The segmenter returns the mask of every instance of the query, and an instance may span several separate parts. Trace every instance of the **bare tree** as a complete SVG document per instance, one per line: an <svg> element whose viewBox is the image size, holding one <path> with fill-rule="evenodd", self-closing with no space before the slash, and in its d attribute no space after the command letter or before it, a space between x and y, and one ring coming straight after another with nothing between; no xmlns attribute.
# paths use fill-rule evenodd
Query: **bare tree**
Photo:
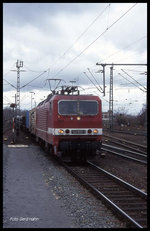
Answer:
<svg viewBox="0 0 150 231"><path fill-rule="evenodd" d="M137 119L138 124L141 124L139 125L144 126L146 122L146 117L147 119L146 112L147 114L146 106L147 105L143 104L143 107L140 113L138 114Z"/></svg>

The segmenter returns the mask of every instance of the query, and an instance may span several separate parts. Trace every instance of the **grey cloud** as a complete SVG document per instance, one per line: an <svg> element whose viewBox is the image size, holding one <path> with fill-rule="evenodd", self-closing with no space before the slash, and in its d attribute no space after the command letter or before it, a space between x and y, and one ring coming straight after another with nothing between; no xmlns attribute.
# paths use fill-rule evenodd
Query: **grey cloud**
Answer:
<svg viewBox="0 0 150 231"><path fill-rule="evenodd" d="M54 16L52 17L56 17L58 16L60 12L66 14L73 14L77 15L81 13L81 12L85 12L93 10L99 7L99 9L103 8L103 4L104 6L106 4L98 3L4 3L3 6L4 14L4 18L7 22L8 23L12 23L17 25L21 25L23 23L30 23L34 24L39 23L44 20L47 15Z"/></svg>
<svg viewBox="0 0 150 231"><path fill-rule="evenodd" d="M23 60L25 65L34 70L40 69L43 70L50 67L50 77L52 78L58 70L62 69L65 65L77 55L93 40L102 32L103 19L101 23L97 22L96 28L97 28L96 35L95 32L86 34L82 41L77 48L73 48L67 56L60 59L55 64L55 59L61 55L73 42L85 28L82 18L84 13L89 14L93 13L93 18L108 4L96 3L38 3L4 3L4 31L6 31L6 36L8 40L8 48L5 50L4 57L5 62L8 59L15 61L19 59ZM140 37L142 37L145 26L143 26L143 30L140 23L139 31L135 28L134 23L125 25L126 19L124 22L120 22L105 35L107 40L101 39L94 44L98 47L93 53L85 53L57 77L62 78L69 82L69 80L73 80L79 76L80 84L90 84L89 80L82 74L83 70L93 64L94 67L99 60L99 55L105 55L106 52L105 45L108 40L119 50L124 49L124 47L128 45ZM146 51L145 39L139 43L129 48L129 49L138 50L139 54L144 51ZM25 78L21 77L21 84L24 84L28 82L37 75L27 71ZM42 77L22 90L31 90L32 86L41 86L41 84L46 77ZM74 20L71 28L69 22L66 27L65 22L70 21L74 16ZM16 83L16 76L14 75L13 83ZM81 31L78 30L83 23L83 29L81 26ZM108 55L112 53L111 51L107 51ZM110 8L110 14L114 14L113 13ZM7 79L11 79L10 74ZM101 53L102 47L104 53ZM54 61L54 67L51 65ZM128 31L131 26L132 30ZM70 34L73 37L69 37L69 32ZM9 43L13 44L11 47ZM87 20L89 19L87 14ZM140 19L138 19L139 24Z"/></svg>

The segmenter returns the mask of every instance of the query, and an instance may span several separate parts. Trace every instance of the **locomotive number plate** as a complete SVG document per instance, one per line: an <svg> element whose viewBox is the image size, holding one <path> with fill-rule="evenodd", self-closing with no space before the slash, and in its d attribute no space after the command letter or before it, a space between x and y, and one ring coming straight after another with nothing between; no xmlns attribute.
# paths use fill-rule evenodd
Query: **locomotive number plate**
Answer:
<svg viewBox="0 0 150 231"><path fill-rule="evenodd" d="M86 134L86 130L71 130L71 134Z"/></svg>

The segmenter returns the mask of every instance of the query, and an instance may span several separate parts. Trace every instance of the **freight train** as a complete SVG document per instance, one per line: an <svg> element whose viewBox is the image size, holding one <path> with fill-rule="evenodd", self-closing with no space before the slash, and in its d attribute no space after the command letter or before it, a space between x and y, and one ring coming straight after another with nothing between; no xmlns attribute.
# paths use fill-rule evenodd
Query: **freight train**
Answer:
<svg viewBox="0 0 150 231"><path fill-rule="evenodd" d="M27 111L25 116L26 120L25 126L28 131L35 137L37 142L41 144L46 150L66 160L73 161L79 160L84 161L94 159L97 155L101 155L102 135L102 104L101 100L98 96L90 95L80 95L75 87L66 87L65 90L62 86L62 90L51 94L43 101L38 104L37 107L32 109L31 111Z"/></svg>

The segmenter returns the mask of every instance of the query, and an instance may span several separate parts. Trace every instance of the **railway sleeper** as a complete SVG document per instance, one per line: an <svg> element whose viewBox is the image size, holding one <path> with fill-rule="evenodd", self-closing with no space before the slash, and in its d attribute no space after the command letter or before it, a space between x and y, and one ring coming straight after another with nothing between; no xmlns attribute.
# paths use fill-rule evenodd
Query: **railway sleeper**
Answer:
<svg viewBox="0 0 150 231"><path fill-rule="evenodd" d="M104 190L107 194L107 192L120 193L121 192L122 193L126 193L127 192L126 189L122 188L112 188L112 191L111 188L109 188L103 187L103 192Z"/></svg>
<svg viewBox="0 0 150 231"><path fill-rule="evenodd" d="M108 186L111 182L110 181L104 182L104 180L100 179L98 175L97 177L92 176L88 176L85 174L86 175L81 174L79 175L83 175L81 176L87 179L85 180L89 180L92 181L97 180L101 183L106 184L107 182Z"/></svg>
<svg viewBox="0 0 150 231"><path fill-rule="evenodd" d="M143 216L140 216L140 214L137 214L137 211L135 211L135 213L129 211L126 211L124 210L124 212L128 213L129 216L132 217L133 219L136 220L136 222L138 222L140 225L142 223L146 224L147 223L147 219L145 217L144 213ZM144 216L144 217L143 217Z"/></svg>
<svg viewBox="0 0 150 231"><path fill-rule="evenodd" d="M123 206L124 210L127 211L132 211L139 210L140 213L144 214L144 211L147 211L147 208L141 208L141 205L140 207L136 207L136 203L135 205L129 208L129 207L124 208Z"/></svg>
<svg viewBox="0 0 150 231"><path fill-rule="evenodd" d="M131 197L129 198L125 198L127 199L120 197L120 198L116 198L115 200L115 198L113 199L115 203L119 203L123 201L124 202L128 203L128 202L132 201L132 203L136 203L134 204L138 203L139 200L141 203L141 198L136 198L136 199Z"/></svg>
<svg viewBox="0 0 150 231"><path fill-rule="evenodd" d="M136 205L134 201L130 201L129 203L123 202L118 203L119 206L122 206L127 207L125 206L129 207L132 206L130 207L137 206L141 206L142 209L143 203L144 202L137 202ZM146 204L144 208L144 209L147 208Z"/></svg>
<svg viewBox="0 0 150 231"><path fill-rule="evenodd" d="M125 200L131 199L136 201L136 199L134 195L125 195L119 194L121 195L117 195L117 199L118 198ZM112 195L111 198L116 198L116 196L114 195ZM110 195L112 194L108 193L106 193Z"/></svg>
<svg viewBox="0 0 150 231"><path fill-rule="evenodd" d="M144 225L144 227L147 227L147 219L143 218L139 218L137 219L138 223L141 223L139 224Z"/></svg>
<svg viewBox="0 0 150 231"><path fill-rule="evenodd" d="M132 195L131 196L129 191L128 193L126 192L125 191L123 195L123 192L117 191L119 192L109 191L111 192L106 191L108 192L103 191L103 194L108 195L112 196L111 197L111 198L115 196L119 197L117 196L126 197L131 197Z"/></svg>

